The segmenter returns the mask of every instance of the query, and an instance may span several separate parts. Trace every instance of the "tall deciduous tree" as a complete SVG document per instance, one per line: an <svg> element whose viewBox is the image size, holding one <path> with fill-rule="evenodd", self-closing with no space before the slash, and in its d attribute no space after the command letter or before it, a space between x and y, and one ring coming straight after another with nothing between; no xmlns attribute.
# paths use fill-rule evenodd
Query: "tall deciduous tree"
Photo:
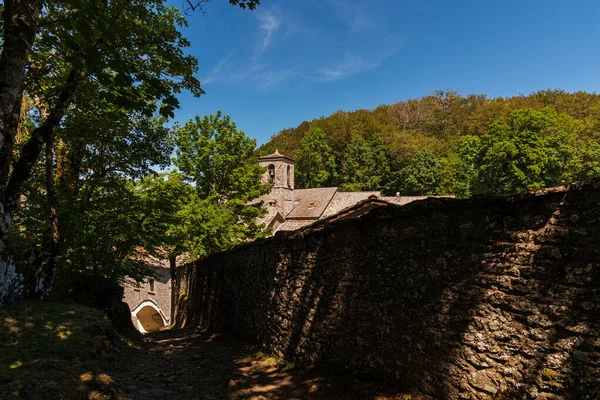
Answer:
<svg viewBox="0 0 600 400"><path fill-rule="evenodd" d="M202 118L198 117L175 129L176 157L173 161L185 178L195 186L195 193L190 202L182 207L178 215L182 223L175 230L187 251L199 257L228 248L242 240L254 239L264 234L256 223L257 219L264 211L260 204L249 202L268 191L268 186L261 182L263 169L249 160L253 154L257 141L246 136L244 132L238 129L229 116L223 115L220 111L213 115L209 115Z"/></svg>
<svg viewBox="0 0 600 400"><path fill-rule="evenodd" d="M355 136L349 147L347 148L343 165L343 177L344 183L342 186L342 190L353 191L378 190L389 169L388 162L385 149L380 140L374 139L370 141L365 140L362 136Z"/></svg>
<svg viewBox="0 0 600 400"><path fill-rule="evenodd" d="M178 9L161 0L118 0L107 2L79 0L59 0L35 1L7 0L0 7L2 14L2 51L0 57L0 190L0 262L6 262L5 245L10 220L19 208L19 202L43 149L46 144L46 188L52 203L60 204L61 189L70 188L74 195L89 195L96 200L97 187L113 187L118 180L112 172L109 159L119 158L123 145L153 152L158 146L141 144L131 137L117 139L111 132L101 137L109 141L103 143L75 133L66 140L56 140L57 130L65 125L65 119L76 110L80 115L101 106L120 109L128 122L134 120L142 127L159 114L168 118L178 106L177 93L187 89L197 96L203 93L198 80L193 77L198 67L196 59L184 53L190 42L180 32L187 23ZM34 124L26 136L27 140L23 146L15 146L17 133L21 128L20 113L24 90L46 108L47 113L29 120ZM79 186L85 153L94 148L94 164L101 166L102 172L93 174L96 179ZM231 4L252 9L260 2L255 0L229 0ZM54 169L59 177L57 196L53 196L54 190ZM52 282L53 268L49 268L46 284ZM57 214L55 209L50 218L56 228ZM151 161L142 161L146 154L134 157L143 164ZM111 139L116 139L122 147L112 146ZM55 149L59 159L58 163L53 160ZM126 172L119 170L125 174L138 168L134 166ZM122 174L121 179L134 177Z"/></svg>
<svg viewBox="0 0 600 400"><path fill-rule="evenodd" d="M390 195L399 192L403 195L430 195L435 193L440 182L441 172L441 167L439 162L433 154L428 149L422 149L417 152L406 166L400 170L394 171L390 174L388 181L384 189L384 193Z"/></svg>
<svg viewBox="0 0 600 400"><path fill-rule="evenodd" d="M530 108L518 109L512 112L508 120L498 120L491 125L490 132L481 138L481 151L478 158L479 170L477 179L476 192L495 193L516 193L558 184L565 166L573 155L574 133L577 123L566 114L559 114L553 108L545 107L538 111Z"/></svg>
<svg viewBox="0 0 600 400"><path fill-rule="evenodd" d="M314 127L310 129L306 135L302 138L299 149L296 156L296 183L301 188L310 188L323 187L331 184L336 175L335 168L336 164L335 159L327 142L325 133L322 129Z"/></svg>

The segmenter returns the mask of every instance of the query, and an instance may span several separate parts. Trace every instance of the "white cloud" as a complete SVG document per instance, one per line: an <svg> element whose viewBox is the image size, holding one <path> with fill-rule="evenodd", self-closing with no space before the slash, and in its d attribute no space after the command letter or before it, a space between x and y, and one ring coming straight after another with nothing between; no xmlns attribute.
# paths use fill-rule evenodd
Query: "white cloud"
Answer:
<svg viewBox="0 0 600 400"><path fill-rule="evenodd" d="M269 46L273 38L273 34L278 30L281 25L281 18L269 11L256 14L260 22L260 28L265 31L263 37L261 46L258 53L263 53Z"/></svg>
<svg viewBox="0 0 600 400"><path fill-rule="evenodd" d="M207 84L214 81L221 70L229 61L234 53L230 52L219 60L219 61L215 66L209 75L203 79L201 79L201 83L203 84Z"/></svg>
<svg viewBox="0 0 600 400"><path fill-rule="evenodd" d="M340 61L326 67L320 68L314 80L325 82L330 82L344 79L357 74L377 67L386 59L395 54L398 50L398 48L389 49L376 56L367 58L357 56L347 52Z"/></svg>
<svg viewBox="0 0 600 400"><path fill-rule="evenodd" d="M336 12L340 17L350 28L350 33L355 33L364 30L370 29L376 27L368 11L368 5L366 0L362 0L358 3L345 0L330 0L330 1L336 9Z"/></svg>

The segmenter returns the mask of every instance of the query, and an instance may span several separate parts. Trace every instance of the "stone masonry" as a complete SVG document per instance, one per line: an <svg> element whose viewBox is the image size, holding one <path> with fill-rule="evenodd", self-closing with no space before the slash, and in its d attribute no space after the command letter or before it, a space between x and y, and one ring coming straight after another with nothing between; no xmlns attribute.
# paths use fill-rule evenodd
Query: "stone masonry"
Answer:
<svg viewBox="0 0 600 400"><path fill-rule="evenodd" d="M227 330L262 344L265 349L297 362L320 366L336 371L396 381L406 388L415 388L438 398L459 399L527 398L534 399L600 399L600 180L544 190L516 197L490 197L465 200L431 198L399 207L378 207L356 219L341 220L314 228L282 233L178 268L176 275L177 295L176 322L182 325L198 324L209 328Z"/></svg>

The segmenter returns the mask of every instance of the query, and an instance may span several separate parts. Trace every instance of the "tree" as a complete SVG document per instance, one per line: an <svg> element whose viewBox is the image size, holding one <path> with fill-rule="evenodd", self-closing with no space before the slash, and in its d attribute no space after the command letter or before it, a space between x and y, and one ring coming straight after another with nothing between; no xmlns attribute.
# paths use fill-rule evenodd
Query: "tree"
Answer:
<svg viewBox="0 0 600 400"><path fill-rule="evenodd" d="M584 143L577 148L575 154L565 167L565 175L563 180L567 181L584 180L592 179L600 177L600 141L596 140L590 140L586 143Z"/></svg>
<svg viewBox="0 0 600 400"><path fill-rule="evenodd" d="M379 190L384 176L388 173L389 167L386 152L380 140L376 138L368 142L360 136L355 136L352 142L348 147L343 165L343 182L342 189L348 191Z"/></svg>
<svg viewBox="0 0 600 400"><path fill-rule="evenodd" d="M187 180L194 183L199 196L204 199L214 194L223 200L239 199L244 201L248 201L257 197L263 193L263 188L260 182L262 171L258 165L248 163L248 159L252 156L256 143L255 139L248 138L243 131L237 129L236 125L228 115L224 115L219 111L214 115L208 115L201 119L198 115L181 127L175 128L176 157L172 160Z"/></svg>
<svg viewBox="0 0 600 400"><path fill-rule="evenodd" d="M187 250L184 244L185 237L178 236L181 232L180 227L186 223L181 212L184 208L193 201L195 192L194 187L186 183L182 174L175 172L151 175L140 180L136 183L136 193L143 200L144 210L142 217L146 239L145 249L159 256L173 258Z"/></svg>
<svg viewBox="0 0 600 400"><path fill-rule="evenodd" d="M384 194L392 195L399 191L403 195L430 195L435 193L440 181L440 163L432 153L426 149L422 149L415 154L408 164L400 170L391 172L384 189Z"/></svg>
<svg viewBox="0 0 600 400"><path fill-rule="evenodd" d="M336 175L335 170L335 159L327 142L325 132L319 128L311 128L307 134L302 138L299 149L296 156L296 183L301 188L310 188L323 187L330 184Z"/></svg>
<svg viewBox="0 0 600 400"><path fill-rule="evenodd" d="M461 138L458 145L458 160L455 166L456 168L456 182L454 188L454 193L459 197L470 197L473 193L473 187L477 182L479 171L479 165L477 165L477 160L480 153L482 144L479 137L470 135L466 135Z"/></svg>
<svg viewBox="0 0 600 400"><path fill-rule="evenodd" d="M2 52L0 56L0 192L0 262L6 262L5 244L11 219L19 210L19 202L45 145L46 149L46 186L49 207L54 210L50 217L56 233L59 200L54 194L54 174L59 178L57 190L71 188L77 195L82 186L77 186L85 152L91 147L95 149L94 160L110 170L108 158L122 156L124 147L131 146L143 151L160 151L162 141L157 141L155 146L137 142L133 135L117 138L110 133L102 136L107 142L101 143L78 135L76 128L66 140L56 139L57 132L73 112L83 115L100 107L119 110L128 123L134 121L138 126L153 125L157 114L168 118L178 106L177 94L185 89L198 96L203 93L199 81L193 76L197 69L197 60L183 52L189 43L180 30L186 23L184 16L174 7L166 5L163 0L119 0L108 2L92 2L80 0L61 0L35 1L7 0L0 8L2 15ZM46 111L28 119L32 123L23 146L15 146L17 135L23 124L20 111L24 100L30 96ZM144 153L130 158L132 168L121 168L120 172L126 174L138 169L135 159L143 165L155 156ZM260 2L255 0L230 0L231 4L252 9ZM50 267L44 283L51 285L54 267ZM85 184L86 193L93 193L99 181L93 181L96 186ZM94 179L105 180L104 171L95 171ZM111 146L111 139L116 139L118 146ZM120 120L117 127L124 128Z"/></svg>
<svg viewBox="0 0 600 400"><path fill-rule="evenodd" d="M188 121L184 126L175 128L176 157L173 161L186 180L194 184L195 192L188 203L179 212L179 219L184 222L179 227L177 233L182 240L186 251L197 256L202 256L228 248L242 240L250 240L265 234L256 223L257 218L263 214L264 210L259 203L249 203L268 191L269 187L261 182L263 169L255 163L249 162L256 145L256 140L247 137L243 131L239 130L229 116L218 113Z"/></svg>
<svg viewBox="0 0 600 400"><path fill-rule="evenodd" d="M559 183L565 166L573 154L575 121L566 114L558 114L553 108L545 107L538 111L530 108L518 109L512 112L507 120L497 120L490 126L490 132L481 138L481 151L478 158L479 169L475 191L481 193L517 193L553 185Z"/></svg>

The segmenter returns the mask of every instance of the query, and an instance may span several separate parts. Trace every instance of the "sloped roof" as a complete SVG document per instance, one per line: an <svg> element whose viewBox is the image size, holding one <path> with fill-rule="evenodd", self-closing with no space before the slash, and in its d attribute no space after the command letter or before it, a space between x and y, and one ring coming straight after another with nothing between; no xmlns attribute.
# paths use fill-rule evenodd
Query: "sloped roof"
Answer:
<svg viewBox="0 0 600 400"><path fill-rule="evenodd" d="M350 206L338 212L318 220L310 220L306 219L302 220L287 220L280 225L274 232L293 231L307 229L321 229L323 226L343 220L356 219L376 208L383 207L399 207L398 205L381 199L373 195Z"/></svg>
<svg viewBox="0 0 600 400"><path fill-rule="evenodd" d="M319 219L331 201L338 189L337 187L330 187L328 188L300 189L294 190L294 206L291 212L284 217L287 219Z"/></svg>
<svg viewBox="0 0 600 400"><path fill-rule="evenodd" d="M315 222L315 220L314 219L304 220L299 219L297 220L287 220L281 223L274 231L275 232L286 231L294 231L302 228L311 224Z"/></svg>
<svg viewBox="0 0 600 400"><path fill-rule="evenodd" d="M321 217L321 218L325 218L332 215L337 213L362 201L369 199L370 196L375 196L380 198L380 192L374 191L352 192L345 192L337 191L326 209Z"/></svg>
<svg viewBox="0 0 600 400"><path fill-rule="evenodd" d="M295 160L291 158L286 156L285 156L278 152L277 148L274 153L260 157L258 159L259 161L272 160L281 159L285 159L293 161Z"/></svg>

